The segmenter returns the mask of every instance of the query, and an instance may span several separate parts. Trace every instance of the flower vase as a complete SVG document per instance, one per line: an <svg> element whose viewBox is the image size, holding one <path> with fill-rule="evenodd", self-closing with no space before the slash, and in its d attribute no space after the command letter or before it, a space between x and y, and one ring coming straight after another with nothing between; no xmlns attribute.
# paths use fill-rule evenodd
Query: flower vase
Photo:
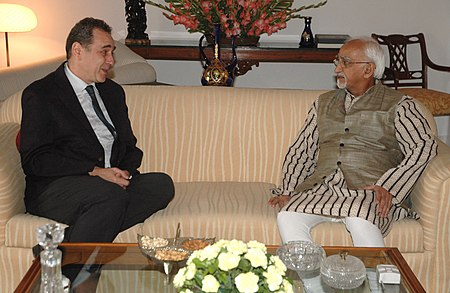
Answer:
<svg viewBox="0 0 450 293"><path fill-rule="evenodd" d="M302 48L312 48L316 47L316 45L312 31L311 26L311 21L312 17L304 17L305 22L305 26L303 31L301 35L301 39L299 45Z"/></svg>
<svg viewBox="0 0 450 293"><path fill-rule="evenodd" d="M213 60L209 60L204 52L202 45L203 40L206 36L204 35L200 38L199 45L200 52L204 62L203 66L204 70L201 80L202 85L225 86L232 86L234 79L234 73L237 62L237 58L235 49L234 40L232 42L232 48L233 58L228 66L220 59L220 24L214 24L214 56Z"/></svg>
<svg viewBox="0 0 450 293"><path fill-rule="evenodd" d="M235 38L235 45L238 46L257 46L260 39L260 36L255 36L239 37L239 36ZM225 34L221 34L220 39L220 45L226 47L231 47L232 45L233 38L227 38ZM206 39L208 45L214 45L214 36L212 35L208 35L207 34Z"/></svg>

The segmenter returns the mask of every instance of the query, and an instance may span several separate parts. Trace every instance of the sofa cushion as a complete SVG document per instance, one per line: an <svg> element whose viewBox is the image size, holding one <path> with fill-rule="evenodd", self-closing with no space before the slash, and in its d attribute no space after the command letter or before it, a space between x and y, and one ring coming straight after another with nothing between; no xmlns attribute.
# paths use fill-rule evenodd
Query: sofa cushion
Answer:
<svg viewBox="0 0 450 293"><path fill-rule="evenodd" d="M275 187L271 183L250 182L188 182L175 183L175 196L166 209L157 212L144 222L143 231L145 235L164 237L174 237L178 221L181 223L181 236L204 237L214 237L218 239L224 239L237 238L244 241L257 240L267 244L279 244L280 240L276 220L276 210L268 205L268 201L271 196L270 189Z"/></svg>
<svg viewBox="0 0 450 293"><path fill-rule="evenodd" d="M182 236L207 237L212 237L229 239L233 235L240 235L237 238L247 241L254 239L269 244L276 244L280 242L276 220L276 210L269 206L267 202L271 195L270 190L275 185L266 183L218 182L191 182L187 183L175 183L175 197L167 208L158 212L145 221L143 227L139 224L119 234L114 242L137 242L137 233L148 235L164 237L174 237L177 223L181 222ZM10 219L6 226L6 246L25 247L31 247L36 244L34 231L37 227L54 221L48 219L27 214L18 214Z"/></svg>
<svg viewBox="0 0 450 293"><path fill-rule="evenodd" d="M37 244L35 232L37 228L46 224L55 223L55 221L45 218L23 213L24 214L18 214L13 217L7 222L6 227L6 238L5 245L11 247L20 247L31 248Z"/></svg>
<svg viewBox="0 0 450 293"><path fill-rule="evenodd" d="M154 68L142 57L134 52L130 49L124 44L118 41L115 41L116 49L114 53L116 62L113 68L109 73L108 77L120 84L138 84L156 82L156 72Z"/></svg>
<svg viewBox="0 0 450 293"><path fill-rule="evenodd" d="M30 214L17 214L9 220L6 226L6 237L5 246L10 247L21 247L30 248L36 245L36 237L35 232L37 227L52 223L56 223L55 221L42 217L35 216ZM140 223L122 232L115 238L114 242L129 243L133 243L137 242L137 234L142 234L142 223ZM68 226L63 224L63 228Z"/></svg>
<svg viewBox="0 0 450 293"><path fill-rule="evenodd" d="M154 214L142 224L138 224L120 233L114 242L137 242L137 234L165 237L174 237L177 223L181 222L182 236L205 237L212 237L230 239L234 234L239 235L241 240L248 241L254 239L267 244L281 244L276 223L276 211L266 203L271 195L269 190L275 186L268 183L212 182L192 182L188 183L175 183L176 196L167 208ZM35 229L40 226L54 221L48 219L27 214L20 214L13 217L6 225L6 246L15 247L31 247L35 245ZM398 247L401 252L423 252L423 234L422 227L418 221L406 219L395 223L392 230L385 239L386 246ZM312 229L312 236L315 241L324 245L339 245L352 246L352 239L342 223L322 223Z"/></svg>

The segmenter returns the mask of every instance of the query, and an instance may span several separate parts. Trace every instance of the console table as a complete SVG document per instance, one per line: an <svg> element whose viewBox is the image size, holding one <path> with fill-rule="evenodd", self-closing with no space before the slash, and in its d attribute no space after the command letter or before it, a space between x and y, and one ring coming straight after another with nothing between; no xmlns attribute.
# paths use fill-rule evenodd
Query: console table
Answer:
<svg viewBox="0 0 450 293"><path fill-rule="evenodd" d="M240 46L236 48L238 61L236 72L236 76L243 75L252 69L252 65L258 67L260 62L275 62L298 63L331 63L337 54L339 49L331 48L298 48L298 44L268 42L261 43L257 46ZM151 45L126 44L130 49L146 59L153 60L174 60L197 61L202 61L199 48L194 44L182 45L184 44L174 44L154 43L153 40ZM221 46L220 51L220 58L225 62L232 59L232 51L230 47ZM213 47L205 47L204 51L211 61L213 57Z"/></svg>

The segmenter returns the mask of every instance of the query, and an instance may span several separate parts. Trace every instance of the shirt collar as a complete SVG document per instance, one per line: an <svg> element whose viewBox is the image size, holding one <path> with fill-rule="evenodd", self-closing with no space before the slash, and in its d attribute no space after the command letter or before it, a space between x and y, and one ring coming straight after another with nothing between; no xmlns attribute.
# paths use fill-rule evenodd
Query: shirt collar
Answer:
<svg viewBox="0 0 450 293"><path fill-rule="evenodd" d="M352 100L361 98L367 95L372 93L375 89L377 86L377 84L374 85L370 87L370 88L366 90L366 92L359 96L356 96L351 93L347 90L347 88L345 89L346 95L346 97L348 97Z"/></svg>
<svg viewBox="0 0 450 293"><path fill-rule="evenodd" d="M67 61L64 65L64 70L67 77L74 90L77 95L83 93L83 92L88 85L93 85L95 89L95 83L88 84L81 79L72 72L68 66L68 65Z"/></svg>

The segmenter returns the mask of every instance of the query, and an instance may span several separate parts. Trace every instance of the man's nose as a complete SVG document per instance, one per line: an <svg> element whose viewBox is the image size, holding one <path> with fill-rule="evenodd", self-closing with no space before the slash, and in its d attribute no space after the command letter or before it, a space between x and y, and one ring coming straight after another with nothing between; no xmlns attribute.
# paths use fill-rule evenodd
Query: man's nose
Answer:
<svg viewBox="0 0 450 293"><path fill-rule="evenodd" d="M108 54L106 58L106 63L113 65L115 64L115 59L113 55L114 54Z"/></svg>

